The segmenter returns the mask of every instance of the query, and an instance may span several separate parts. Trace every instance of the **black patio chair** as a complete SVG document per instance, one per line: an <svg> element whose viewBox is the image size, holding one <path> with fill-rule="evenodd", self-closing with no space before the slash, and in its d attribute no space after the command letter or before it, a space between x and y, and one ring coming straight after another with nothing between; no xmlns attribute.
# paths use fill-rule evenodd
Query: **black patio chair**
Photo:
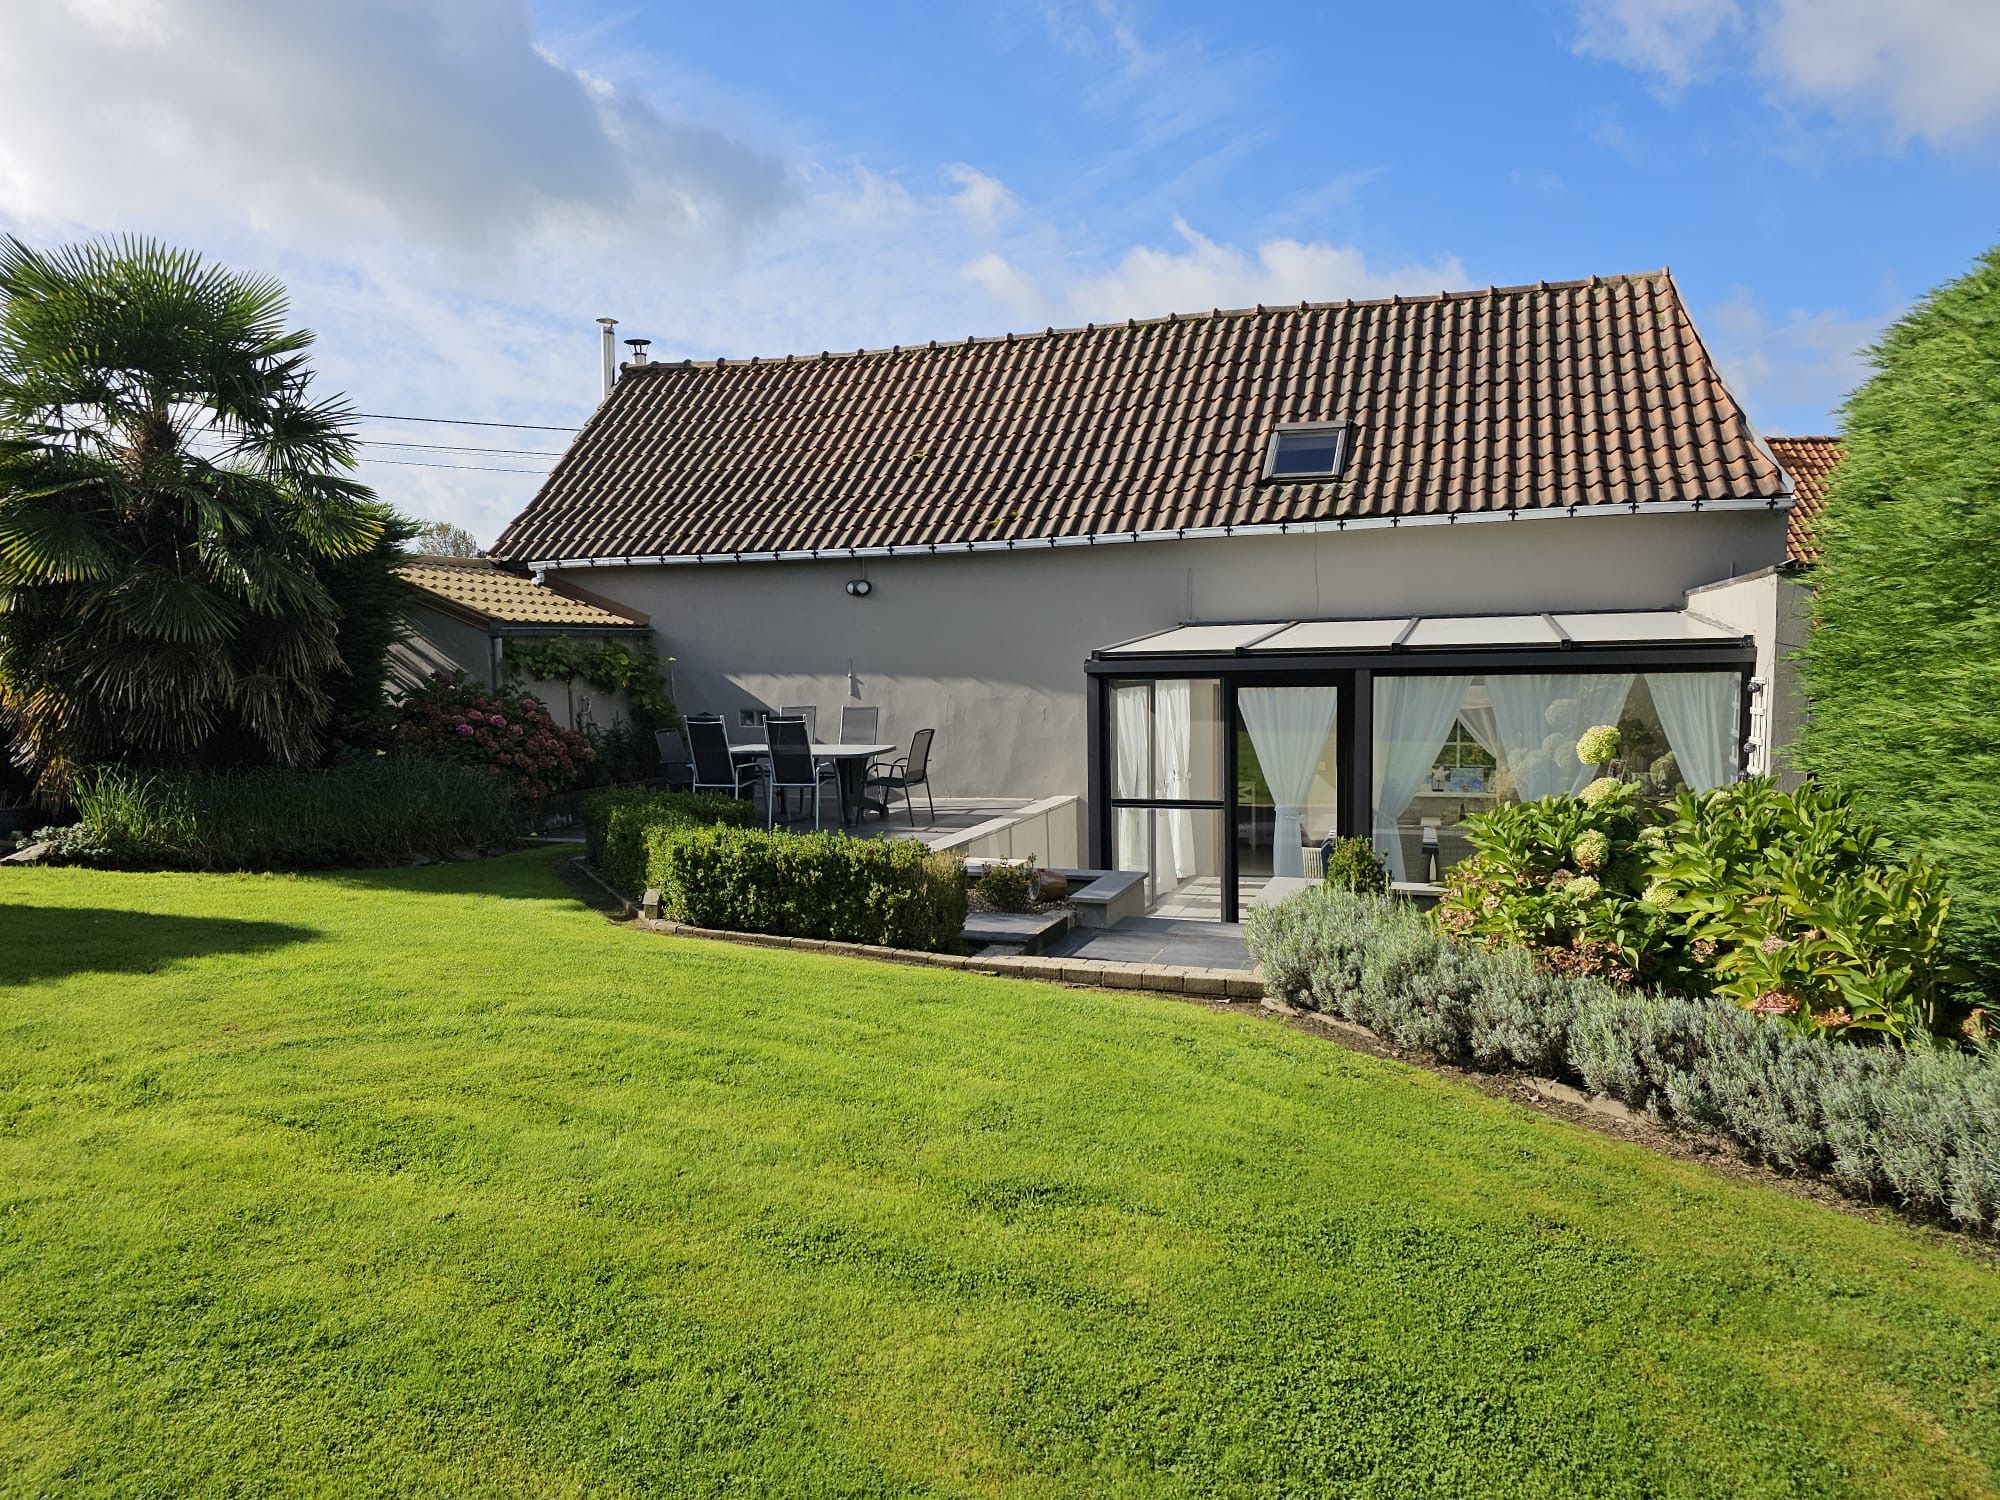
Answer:
<svg viewBox="0 0 2000 1500"><path fill-rule="evenodd" d="M779 797L787 791L812 792L815 830L822 826L823 791L828 780L833 779L837 810L840 805L840 790L837 773L830 764L815 759L811 752L812 741L807 723L803 718L767 718L765 728L769 756L769 779L767 783L767 827L774 827Z"/></svg>
<svg viewBox="0 0 2000 1500"><path fill-rule="evenodd" d="M696 716L686 720L685 727L692 758L693 777L690 786L693 791L712 791L738 798L753 793L763 778L763 770L753 762L741 763L732 753L726 729L718 716Z"/></svg>
<svg viewBox="0 0 2000 1500"><path fill-rule="evenodd" d="M805 723L808 742L817 742L816 706L783 706L776 717L791 719L801 719Z"/></svg>
<svg viewBox="0 0 2000 1500"><path fill-rule="evenodd" d="M880 804L885 822L890 814L889 795L899 790L904 796L911 823L915 827L914 806L909 790L920 785L925 790L929 820L935 823L935 806L928 780L928 760L934 735L934 729L924 728L914 734L909 755L895 762L877 762L868 768L867 786L883 789Z"/></svg>
<svg viewBox="0 0 2000 1500"><path fill-rule="evenodd" d="M656 747L660 770L659 781L671 790L692 790L695 778L695 768L683 732L678 729L667 728L656 731Z"/></svg>
<svg viewBox="0 0 2000 1500"><path fill-rule="evenodd" d="M840 712L840 742L844 744L870 744L878 741L880 716L880 707L844 704Z"/></svg>

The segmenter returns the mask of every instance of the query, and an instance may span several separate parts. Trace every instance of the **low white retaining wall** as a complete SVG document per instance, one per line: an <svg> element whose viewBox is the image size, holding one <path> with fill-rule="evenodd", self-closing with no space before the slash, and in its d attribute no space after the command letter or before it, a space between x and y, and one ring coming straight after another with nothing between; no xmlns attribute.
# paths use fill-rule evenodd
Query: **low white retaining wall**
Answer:
<svg viewBox="0 0 2000 1500"><path fill-rule="evenodd" d="M1036 801L1009 814L991 819L933 843L931 847L970 859L1033 859L1040 868L1073 868L1080 862L1081 800L1072 794Z"/></svg>

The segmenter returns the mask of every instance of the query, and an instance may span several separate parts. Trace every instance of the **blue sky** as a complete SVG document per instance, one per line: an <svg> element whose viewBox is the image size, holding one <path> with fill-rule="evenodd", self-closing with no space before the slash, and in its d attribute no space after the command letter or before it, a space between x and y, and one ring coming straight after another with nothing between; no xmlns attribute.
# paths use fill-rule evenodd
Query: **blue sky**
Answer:
<svg viewBox="0 0 2000 1500"><path fill-rule="evenodd" d="M612 313L668 357L789 353L1263 301L1368 296L1672 266L1712 349L1765 432L1824 430L1881 325L2000 236L2000 3L1972 0L1526 0L1522 3L1203 6L1130 0L998 0L993 5L615 4L586 0L349 0L308 8L238 0L42 0L0 7L0 226L40 242L123 229L154 233L287 278L299 319L321 333L320 367L366 411L572 424L595 399L595 316ZM370 422L367 479L408 510L459 520L488 540L531 492L557 436ZM381 446L399 440L519 448L520 457Z"/></svg>

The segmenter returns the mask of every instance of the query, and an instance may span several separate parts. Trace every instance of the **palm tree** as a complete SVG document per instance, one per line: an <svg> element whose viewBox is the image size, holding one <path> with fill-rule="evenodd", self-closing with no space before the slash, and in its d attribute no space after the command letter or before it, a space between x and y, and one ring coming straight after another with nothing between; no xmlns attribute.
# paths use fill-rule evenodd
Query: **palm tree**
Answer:
<svg viewBox="0 0 2000 1500"><path fill-rule="evenodd" d="M353 478L352 410L340 399L310 398L309 332L286 329L287 300L279 282L207 264L197 255L132 237L39 252L10 237L0 244L0 721L13 738L13 756L46 793L60 793L80 769L102 760L174 769L259 758L295 765L316 757L328 716L327 679L339 671L336 604L322 576L332 563L371 552L385 536L385 513Z"/></svg>

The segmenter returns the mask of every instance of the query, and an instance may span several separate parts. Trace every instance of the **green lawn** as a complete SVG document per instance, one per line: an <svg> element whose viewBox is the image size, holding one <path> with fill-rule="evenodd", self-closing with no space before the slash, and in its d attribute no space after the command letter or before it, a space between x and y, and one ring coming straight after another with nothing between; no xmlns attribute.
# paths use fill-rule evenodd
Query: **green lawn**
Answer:
<svg viewBox="0 0 2000 1500"><path fill-rule="evenodd" d="M544 851L486 863L321 879L0 872L0 1122L0 1490L7 1493L798 1494L1994 1494L2000 1461L2000 1273L1922 1238L1646 1153L1289 1029L1189 1005L659 937L616 929L566 896Z"/></svg>

